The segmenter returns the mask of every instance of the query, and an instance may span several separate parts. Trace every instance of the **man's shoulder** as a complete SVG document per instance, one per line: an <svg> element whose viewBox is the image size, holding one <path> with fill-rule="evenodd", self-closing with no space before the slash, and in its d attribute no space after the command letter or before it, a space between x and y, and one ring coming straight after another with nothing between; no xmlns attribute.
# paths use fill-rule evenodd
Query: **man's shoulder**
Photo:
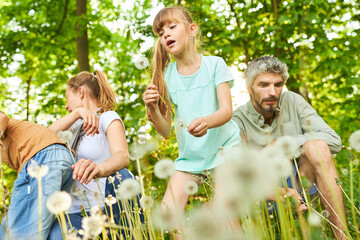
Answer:
<svg viewBox="0 0 360 240"><path fill-rule="evenodd" d="M236 115L242 115L247 113L248 109L248 102L240 106L233 111L233 116Z"/></svg>

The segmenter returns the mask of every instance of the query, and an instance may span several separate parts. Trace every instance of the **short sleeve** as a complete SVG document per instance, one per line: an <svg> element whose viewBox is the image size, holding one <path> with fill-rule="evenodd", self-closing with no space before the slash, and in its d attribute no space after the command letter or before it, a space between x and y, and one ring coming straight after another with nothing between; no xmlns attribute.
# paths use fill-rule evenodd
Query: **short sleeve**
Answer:
<svg viewBox="0 0 360 240"><path fill-rule="evenodd" d="M216 63L215 78L215 84L216 86L222 83L227 82L229 83L231 89L232 86L233 88L234 83L234 79L228 67L225 62L222 58L218 58L217 65Z"/></svg>
<svg viewBox="0 0 360 240"><path fill-rule="evenodd" d="M104 113L100 116L100 127L99 127L102 132L106 133L107 127L115 120L120 120L121 123L124 128L124 124L119 115L114 111L108 111ZM125 128L124 129L125 131Z"/></svg>

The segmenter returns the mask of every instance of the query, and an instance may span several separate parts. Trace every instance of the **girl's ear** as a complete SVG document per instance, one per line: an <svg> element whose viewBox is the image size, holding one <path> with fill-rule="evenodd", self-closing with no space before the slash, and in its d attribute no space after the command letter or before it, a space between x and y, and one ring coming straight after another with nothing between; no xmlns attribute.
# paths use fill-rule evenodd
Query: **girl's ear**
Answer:
<svg viewBox="0 0 360 240"><path fill-rule="evenodd" d="M197 33L197 28L196 24L192 23L188 26L190 26L190 33L191 37L195 37Z"/></svg>
<svg viewBox="0 0 360 240"><path fill-rule="evenodd" d="M78 89L78 93L80 97L81 101L84 97L85 95L85 88L82 86L81 85Z"/></svg>

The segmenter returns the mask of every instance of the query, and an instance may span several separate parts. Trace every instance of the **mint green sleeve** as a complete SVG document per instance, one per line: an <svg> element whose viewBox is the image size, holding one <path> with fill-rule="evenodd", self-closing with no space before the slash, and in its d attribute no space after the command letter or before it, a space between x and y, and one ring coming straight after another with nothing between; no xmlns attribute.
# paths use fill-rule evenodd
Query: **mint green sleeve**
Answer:
<svg viewBox="0 0 360 240"><path fill-rule="evenodd" d="M228 67L223 59L219 57L217 63L216 61L215 70L215 85L217 86L222 83L227 82L229 83L231 89L232 86L233 88L234 83L234 79Z"/></svg>

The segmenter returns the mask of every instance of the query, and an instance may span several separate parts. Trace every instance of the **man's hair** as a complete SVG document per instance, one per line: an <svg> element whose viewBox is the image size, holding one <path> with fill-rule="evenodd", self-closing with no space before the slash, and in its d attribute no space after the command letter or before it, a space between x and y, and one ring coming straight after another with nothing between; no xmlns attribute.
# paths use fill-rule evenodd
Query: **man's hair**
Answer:
<svg viewBox="0 0 360 240"><path fill-rule="evenodd" d="M286 64L275 57L269 56L263 56L255 59L249 64L244 73L244 77L246 81L246 86L249 90L250 89L256 76L263 73L276 73L281 75L283 80L284 85L285 84L289 76L288 69Z"/></svg>

